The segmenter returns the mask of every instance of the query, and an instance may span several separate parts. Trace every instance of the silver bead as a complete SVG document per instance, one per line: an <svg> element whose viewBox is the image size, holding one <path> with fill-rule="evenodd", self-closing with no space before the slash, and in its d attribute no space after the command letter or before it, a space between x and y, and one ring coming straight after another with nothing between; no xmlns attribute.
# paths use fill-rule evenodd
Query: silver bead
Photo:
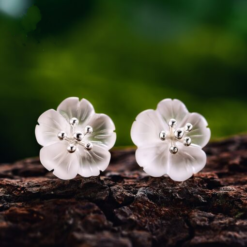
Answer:
<svg viewBox="0 0 247 247"><path fill-rule="evenodd" d="M89 142L85 144L85 148L88 150L91 150L93 148L93 144L90 142Z"/></svg>
<svg viewBox="0 0 247 247"><path fill-rule="evenodd" d="M166 138L166 132L165 131L161 131L159 135L160 138L163 142Z"/></svg>
<svg viewBox="0 0 247 247"><path fill-rule="evenodd" d="M178 148L175 146L171 146L170 149L169 149L172 154L176 154L178 152Z"/></svg>
<svg viewBox="0 0 247 247"><path fill-rule="evenodd" d="M186 123L185 127L185 131L188 132L190 132L192 130L193 126L191 123Z"/></svg>
<svg viewBox="0 0 247 247"><path fill-rule="evenodd" d="M184 145L186 146L190 146L191 144L191 138L189 137L185 137L183 141Z"/></svg>
<svg viewBox="0 0 247 247"><path fill-rule="evenodd" d="M174 133L174 134L177 139L182 139L184 134L184 131L181 129L177 129Z"/></svg>
<svg viewBox="0 0 247 247"><path fill-rule="evenodd" d="M62 131L58 133L58 137L60 140L64 140L66 137L67 136L65 132L63 131Z"/></svg>
<svg viewBox="0 0 247 247"><path fill-rule="evenodd" d="M174 119L170 119L169 121L169 125L170 127L174 127L176 125L177 121Z"/></svg>
<svg viewBox="0 0 247 247"><path fill-rule="evenodd" d="M80 132L76 132L74 135L74 139L78 140L76 141L81 141L83 138L83 134Z"/></svg>
<svg viewBox="0 0 247 247"><path fill-rule="evenodd" d="M85 134L91 134L93 132L93 128L90 126L86 126L85 129Z"/></svg>
<svg viewBox="0 0 247 247"><path fill-rule="evenodd" d="M79 120L78 119L73 117L73 118L70 119L70 125L72 126L76 126L79 122Z"/></svg>
<svg viewBox="0 0 247 247"><path fill-rule="evenodd" d="M70 145L67 147L68 152L70 153L74 153L75 152L77 148L76 149L76 145L72 144L68 144Z"/></svg>

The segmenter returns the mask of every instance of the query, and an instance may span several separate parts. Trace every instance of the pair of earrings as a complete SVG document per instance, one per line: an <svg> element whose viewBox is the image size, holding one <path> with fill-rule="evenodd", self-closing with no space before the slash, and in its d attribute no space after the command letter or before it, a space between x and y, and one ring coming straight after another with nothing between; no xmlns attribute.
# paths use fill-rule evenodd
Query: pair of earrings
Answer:
<svg viewBox="0 0 247 247"><path fill-rule="evenodd" d="M39 117L35 132L38 143L43 147L40 151L40 160L44 167L50 171L53 170L54 175L61 179L72 179L78 174L84 177L96 176L106 169L109 164L111 156L109 150L114 146L116 139L115 127L113 122L109 116L95 113L94 108L90 102L85 99L80 100L75 97L71 97L64 100L58 107L56 111L52 109L45 112ZM176 181L183 181L189 178L194 174L200 171L206 165L206 155L202 148L208 143L211 134L207 122L204 117L196 113L189 113L184 104L178 100L165 99L159 103L156 110L147 110L140 113L133 124L131 130L131 137L134 143L137 147L136 156L137 163L142 167L146 173L152 176L157 177L167 174L170 178Z"/></svg>

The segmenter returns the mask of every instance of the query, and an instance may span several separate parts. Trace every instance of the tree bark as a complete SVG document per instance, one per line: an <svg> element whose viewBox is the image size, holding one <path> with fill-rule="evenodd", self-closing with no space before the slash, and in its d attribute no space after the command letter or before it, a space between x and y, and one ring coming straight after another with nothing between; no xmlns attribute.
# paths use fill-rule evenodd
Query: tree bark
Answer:
<svg viewBox="0 0 247 247"><path fill-rule="evenodd" d="M74 180L64 181L56 178L41 165L38 158L31 158L14 163L0 165L0 247L11 246L81 246L85 247L92 246L108 247L151 246L243 246L247 245L247 136L237 136L222 141L210 143L205 149L208 156L207 164L203 171L182 183L175 182L167 177L153 178L144 173L136 163L133 148L119 149L112 151L112 161L107 170L98 177L84 178L77 176Z"/></svg>

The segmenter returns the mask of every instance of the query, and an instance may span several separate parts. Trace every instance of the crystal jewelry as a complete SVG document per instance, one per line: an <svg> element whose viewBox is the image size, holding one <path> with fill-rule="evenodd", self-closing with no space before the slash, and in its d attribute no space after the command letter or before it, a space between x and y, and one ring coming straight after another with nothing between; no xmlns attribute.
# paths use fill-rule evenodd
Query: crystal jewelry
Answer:
<svg viewBox="0 0 247 247"><path fill-rule="evenodd" d="M95 176L99 175L100 171L104 171L108 166L110 159L110 153L108 150L114 146L116 139L115 127L113 122L106 114L96 114L91 103L85 99L80 100L74 96L66 99L58 106L57 111L52 109L45 112L39 117L38 121L39 125L36 125L35 133L38 143L44 147L40 151L40 160L44 167L50 171L53 170L54 175L61 179L72 179L78 174L84 177Z"/></svg>
<svg viewBox="0 0 247 247"><path fill-rule="evenodd" d="M189 178L194 174L202 170L206 163L206 154L202 149L209 141L211 134L208 124L204 117L197 113L189 113L185 105L180 100L163 99L158 105L156 110L147 110L140 113L133 124L131 130L131 138L135 145L138 146L136 153L136 159L138 164L143 167L145 172L151 176L158 177L167 174L172 179L176 181L183 181Z"/></svg>

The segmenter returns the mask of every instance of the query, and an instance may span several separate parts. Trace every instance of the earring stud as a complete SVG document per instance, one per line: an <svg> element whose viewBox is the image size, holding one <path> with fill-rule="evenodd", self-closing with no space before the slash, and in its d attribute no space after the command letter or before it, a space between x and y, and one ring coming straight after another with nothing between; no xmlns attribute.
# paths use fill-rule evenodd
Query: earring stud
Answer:
<svg viewBox="0 0 247 247"><path fill-rule="evenodd" d="M194 174L200 171L206 165L206 154L202 149L209 141L211 134L208 124L204 117L197 113L189 113L185 105L180 100L163 99L158 105L156 110L147 110L140 113L133 124L131 130L131 136L132 140L137 147L136 156L137 163L142 167L146 173L152 176L157 177L167 174L172 179L176 181L183 181L189 178Z"/></svg>
<svg viewBox="0 0 247 247"><path fill-rule="evenodd" d="M114 146L116 139L115 127L113 122L110 117L104 114L99 114L95 113L94 108L90 102L85 99L80 100L75 97L65 99L58 107L56 111L52 109L45 112L38 119L38 125L36 125L35 133L38 143L43 147L40 151L40 160L43 166L50 171L53 170L54 175L61 179L72 179L78 174L84 177L95 176L99 175L100 171L104 171L110 163L110 153L108 150Z"/></svg>

